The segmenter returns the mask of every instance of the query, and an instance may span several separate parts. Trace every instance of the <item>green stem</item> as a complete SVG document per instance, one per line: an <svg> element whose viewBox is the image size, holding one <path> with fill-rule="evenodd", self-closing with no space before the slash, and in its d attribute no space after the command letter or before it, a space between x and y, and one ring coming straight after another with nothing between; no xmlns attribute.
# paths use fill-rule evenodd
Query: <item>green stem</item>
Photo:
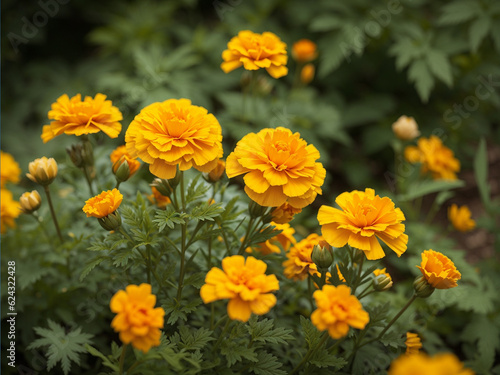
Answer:
<svg viewBox="0 0 500 375"><path fill-rule="evenodd" d="M297 373L300 368L306 363L318 348L319 348L325 343L329 336L328 332L325 332L322 337L319 343L314 348L310 348L302 360L289 374L290 375Z"/></svg>
<svg viewBox="0 0 500 375"><path fill-rule="evenodd" d="M311 307L311 313L314 309L313 296L313 281L311 277L312 276L308 276L308 297Z"/></svg>
<svg viewBox="0 0 500 375"><path fill-rule="evenodd" d="M115 186L116 189L119 189L119 187L121 183L122 182L117 180L117 182Z"/></svg>
<svg viewBox="0 0 500 375"><path fill-rule="evenodd" d="M228 316L227 319L225 326L224 326L220 335L213 348L213 352L217 352L216 351L220 344L228 329L232 321Z"/></svg>
<svg viewBox="0 0 500 375"><path fill-rule="evenodd" d="M361 281L361 276L362 268L364 261L364 257L362 257L360 262L358 266L359 267L358 272L358 274L355 282L354 285L353 289L352 294L354 294Z"/></svg>
<svg viewBox="0 0 500 375"><path fill-rule="evenodd" d="M123 374L123 370L125 357L126 349L128 348L128 344L124 344L122 348L122 350L119 361L119 374L121 375Z"/></svg>
<svg viewBox="0 0 500 375"><path fill-rule="evenodd" d="M92 183L87 166L83 166L82 168L88 185L91 196L95 196L96 195L93 189Z"/></svg>
<svg viewBox="0 0 500 375"><path fill-rule="evenodd" d="M357 298L358 298L358 300L364 297L366 295L362 295L371 287L372 287L372 283L369 283L365 289L361 292Z"/></svg>
<svg viewBox="0 0 500 375"><path fill-rule="evenodd" d="M242 255L244 252L247 246L246 245L247 242L251 231L251 229L255 220L255 219L251 217L249 221L245 235L241 243L240 247L238 251L238 255Z"/></svg>
<svg viewBox="0 0 500 375"><path fill-rule="evenodd" d="M57 233L61 243L65 242L64 241L60 230L55 212L52 201L51 196L48 185L47 184L44 188L52 217Z"/></svg>
<svg viewBox="0 0 500 375"><path fill-rule="evenodd" d="M187 229L187 224L183 223L181 226L181 258L179 279L177 291L177 302L180 303L182 297L183 281L185 273L185 259L187 247L186 241ZM181 201L182 207L182 213L186 212L186 205L184 187L184 174L181 170L179 173L181 173L180 180Z"/></svg>

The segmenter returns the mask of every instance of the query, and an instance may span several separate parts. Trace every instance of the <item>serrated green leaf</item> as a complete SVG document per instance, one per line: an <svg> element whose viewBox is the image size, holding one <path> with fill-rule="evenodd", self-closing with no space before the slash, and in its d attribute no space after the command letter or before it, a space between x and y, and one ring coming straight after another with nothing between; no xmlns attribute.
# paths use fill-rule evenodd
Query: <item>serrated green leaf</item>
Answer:
<svg viewBox="0 0 500 375"><path fill-rule="evenodd" d="M500 349L500 331L494 322L490 321L486 315L476 315L465 328L462 332L461 339L472 344L477 343L477 348L475 361L475 366L476 370L481 370L481 373L485 373L489 371L494 364L495 356L495 352Z"/></svg>
<svg viewBox="0 0 500 375"><path fill-rule="evenodd" d="M203 204L195 206L190 213L190 217L195 220L204 221L214 221L214 218L220 215L224 210L221 203L210 204L207 202L203 203Z"/></svg>
<svg viewBox="0 0 500 375"><path fill-rule="evenodd" d="M486 36L490 30L491 26L491 18L488 16L483 16L473 21L469 29L469 38L472 52L476 52L480 45L482 41Z"/></svg>
<svg viewBox="0 0 500 375"><path fill-rule="evenodd" d="M274 328L274 320L267 319L263 319L259 321L257 317L252 316L247 327L248 327L248 331L252 338L253 342L260 342L276 344L283 344L287 345L291 341L295 339L291 334L293 330L283 328L283 327Z"/></svg>
<svg viewBox="0 0 500 375"><path fill-rule="evenodd" d="M408 73L408 77L410 81L414 82L418 93L420 97L423 102L427 102L429 98L431 90L434 86L434 79L428 66L424 60L415 60L410 66Z"/></svg>
<svg viewBox="0 0 500 375"><path fill-rule="evenodd" d="M103 365L114 370L114 371L118 371L120 369L119 368L118 364L111 362L111 360L95 348L88 344L85 344L85 347L88 352L92 355L99 358L103 360ZM115 345L117 346L115 342L111 343Z"/></svg>
<svg viewBox="0 0 500 375"><path fill-rule="evenodd" d="M100 256L96 258L95 258L87 263L80 275L80 279L79 277L80 282L84 280L93 269L98 265L104 261L110 259L110 257L108 256Z"/></svg>
<svg viewBox="0 0 500 375"><path fill-rule="evenodd" d="M459 24L474 18L478 13L478 9L477 3L473 0L460 0L447 4L441 8L442 13L438 21L439 24L444 25Z"/></svg>
<svg viewBox="0 0 500 375"><path fill-rule="evenodd" d="M439 79L445 83L448 87L452 87L453 80L451 68L451 65L446 55L442 51L434 49L430 49L426 54L427 64L430 68L431 72Z"/></svg>
<svg viewBox="0 0 500 375"><path fill-rule="evenodd" d="M242 345L234 340L228 340L223 342L221 346L220 353L226 357L228 369L236 363L246 359L252 362L258 362L257 355L255 352L253 347L248 348L247 345Z"/></svg>
<svg viewBox="0 0 500 375"><path fill-rule="evenodd" d="M280 370L283 364L279 362L278 358L271 354L266 352L261 351L257 355L257 361L251 364L249 368L252 372L258 375L286 375L287 373L286 371Z"/></svg>
<svg viewBox="0 0 500 375"><path fill-rule="evenodd" d="M312 324L311 320L306 318L302 316L300 316L300 321L302 329L304 336L309 348L312 348L317 346L320 340L322 333L318 331L316 327Z"/></svg>
<svg viewBox="0 0 500 375"><path fill-rule="evenodd" d="M326 368L333 367L336 371L342 368L348 363L345 359L341 357L332 356L324 347L322 347L314 353L311 357L309 362L315 366L319 368Z"/></svg>
<svg viewBox="0 0 500 375"><path fill-rule="evenodd" d="M479 144L474 160L474 172L476 181L482 201L485 207L489 207L490 203L490 188L488 182L488 159L487 152L486 143L484 138L482 138Z"/></svg>
<svg viewBox="0 0 500 375"><path fill-rule="evenodd" d="M187 350L201 350L209 342L215 339L210 335L214 332L204 328L200 328L192 332L188 326L181 326L179 330L180 338L179 348Z"/></svg>

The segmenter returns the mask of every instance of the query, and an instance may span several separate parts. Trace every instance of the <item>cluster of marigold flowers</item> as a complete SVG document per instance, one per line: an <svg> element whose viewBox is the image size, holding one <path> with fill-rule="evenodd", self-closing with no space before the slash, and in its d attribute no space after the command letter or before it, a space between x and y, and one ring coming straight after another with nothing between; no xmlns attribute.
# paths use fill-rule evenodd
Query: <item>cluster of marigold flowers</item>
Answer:
<svg viewBox="0 0 500 375"><path fill-rule="evenodd" d="M175 178L178 170L183 171L193 168L215 178L225 172L229 178L243 178L245 192L252 201L263 207L272 207L273 225L282 232L277 236L247 251L256 251L264 255L281 252L280 246L285 250L287 259L283 264L285 277L295 280L326 274L326 284L313 293L317 309L311 313L311 320L318 330L325 331L334 339L345 337L351 328L364 329L369 321L369 315L349 287L336 264L341 285L329 284L331 259L319 268L313 254L317 246L341 248L347 245L361 251L369 261L385 257L382 243L400 256L407 250L408 236L405 232L405 214L387 197L379 197L372 188L342 193L334 200L339 208L323 205L316 216L321 227L321 235L313 234L298 242L293 238L294 231L289 224L294 215L313 202L321 190L327 172L319 160L319 150L285 127L269 128L245 135L223 163L222 130L215 116L202 107L194 105L187 99L169 99L143 108L130 124L125 134L125 145L118 148L109 156L118 185L133 176L140 167L139 158L157 178L153 184L151 200L161 207L169 204L169 181ZM230 319L247 322L252 314L263 315L276 305L277 298L273 293L280 289L277 275L266 275L267 263L252 256L234 255L223 259L220 266L208 271L199 295L205 303L228 299L227 312ZM79 94L71 98L64 94L53 105L48 115L51 123L43 128L42 138L45 143L62 134L81 136L101 132L115 139L121 131L122 113L102 94L82 100ZM155 308L156 300L149 284L131 285L113 296L109 307L116 315L111 325L120 335L121 341L145 352L160 343L164 312L162 308ZM242 66L248 70L265 69L275 79L288 74L286 46L274 33L257 34L250 31L242 31L228 43L228 48L222 54L223 61L221 68L227 73ZM406 152L408 161L421 163L423 172L430 171L434 178L454 178L459 166L451 151L443 146L437 137L420 138L418 148L410 146ZM417 295L428 296L435 288L444 289L455 287L461 276L451 260L439 252L428 250L422 253L421 276L415 285ZM89 198L82 209L88 217L95 217L106 230L117 230L121 224L118 209L124 196L115 188ZM12 159L2 153L2 234L5 226L13 226L14 206L4 195L4 182L18 182L17 171ZM302 68L303 82L309 81L314 74L306 65L317 57L316 45L310 41L302 40L294 45L292 55ZM33 166L28 177L44 185L54 176L57 170L47 174L49 163L45 161L40 168ZM404 119L410 126L395 125L395 131L404 140L419 134L409 119ZM374 276L384 290L392 285L391 277L383 269L375 271ZM452 208L449 215L463 223L465 214Z"/></svg>

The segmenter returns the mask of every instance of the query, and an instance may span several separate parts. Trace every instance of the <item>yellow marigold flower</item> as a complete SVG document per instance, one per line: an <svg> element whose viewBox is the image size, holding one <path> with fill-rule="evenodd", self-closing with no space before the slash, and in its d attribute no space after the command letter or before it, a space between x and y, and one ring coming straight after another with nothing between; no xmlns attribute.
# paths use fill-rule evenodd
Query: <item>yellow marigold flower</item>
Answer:
<svg viewBox="0 0 500 375"><path fill-rule="evenodd" d="M301 82L306 85L310 83L314 78L315 72L315 68L313 64L307 64L301 69L300 78Z"/></svg>
<svg viewBox="0 0 500 375"><path fill-rule="evenodd" d="M250 318L251 313L262 315L267 313L276 303L276 297L270 292L279 290L279 283L275 275L265 275L267 267L266 263L251 256L246 259L242 256L236 254L235 256L227 257L222 260L222 270L218 268L214 267L207 273L205 282L200 291L200 295L204 303L208 303L222 299L230 299L227 308L227 312L230 319L245 322Z"/></svg>
<svg viewBox="0 0 500 375"><path fill-rule="evenodd" d="M222 177L225 171L225 167L226 165L224 160L220 159L219 159L215 168L208 173L204 174L205 179L209 182L215 182L219 181Z"/></svg>
<svg viewBox="0 0 500 375"><path fill-rule="evenodd" d="M125 344L131 343L133 347L145 353L149 351L151 347L160 345L161 328L163 328L165 311L160 307L155 308L156 300L156 296L151 293L151 285L144 283L138 286L136 285L128 285L125 290L119 290L112 298L110 302L110 307L111 311L117 314L113 319L110 326L119 334L120 340Z"/></svg>
<svg viewBox="0 0 500 375"><path fill-rule="evenodd" d="M406 348L406 354L408 355L415 354L419 353L419 351L422 347L422 345L420 337L416 333L408 332L406 333L407 339L405 342Z"/></svg>
<svg viewBox="0 0 500 375"><path fill-rule="evenodd" d="M275 223L280 224L285 224L290 222L296 214L300 213L303 210L300 208L296 208L287 203L285 203L280 206L275 208L271 213L272 219Z"/></svg>
<svg viewBox="0 0 500 375"><path fill-rule="evenodd" d="M3 188L7 182L11 182L17 184L20 180L21 169L20 169L19 165L15 160L11 154L1 151L0 152L0 180L1 188Z"/></svg>
<svg viewBox="0 0 500 375"><path fill-rule="evenodd" d="M114 149L110 155L110 159L113 165L112 168L115 174L124 161L128 164L129 172L129 178L136 173L140 166L141 165L139 161L132 157L128 153L125 144Z"/></svg>
<svg viewBox="0 0 500 375"><path fill-rule="evenodd" d="M315 161L320 157L318 150L313 145L309 145L301 138L299 133L293 133L288 129L280 127L275 129L267 128L262 130L258 133L249 133L238 142L236 148L228 157L226 163L226 172L229 178L244 174L245 191L250 198L261 206L277 207L287 203L295 208L302 208L313 202L317 195L322 193L321 189L326 173L321 163Z"/></svg>
<svg viewBox="0 0 500 375"><path fill-rule="evenodd" d="M373 272L375 276L384 275L391 280L393 280L388 272L386 272L386 268L382 268L384 269L375 269Z"/></svg>
<svg viewBox="0 0 500 375"><path fill-rule="evenodd" d="M284 251L289 251L288 250L292 244L296 244L296 241L293 235L295 233L295 229L288 224L283 224L281 225L273 222L269 223L274 226L276 230L281 230L282 232L274 237L262 243L258 244L252 248L247 248L246 251L250 253L252 249L264 255L275 253L280 254L281 252L279 245L281 245Z"/></svg>
<svg viewBox="0 0 500 375"><path fill-rule="evenodd" d="M104 191L98 195L87 200L83 209L87 216L87 217L91 217L102 218L116 211L120 205L123 199L123 195L116 188L112 190Z"/></svg>
<svg viewBox="0 0 500 375"><path fill-rule="evenodd" d="M221 68L226 74L242 66L247 70L257 70L264 67L272 77L277 79L288 74L288 69L286 66L288 58L285 44L274 34L270 32L266 32L259 34L248 30L241 31L227 43L227 49L222 52L222 58L225 62L221 63Z"/></svg>
<svg viewBox="0 0 500 375"><path fill-rule="evenodd" d="M0 213L1 217L0 224L0 234L6 233L7 227L16 228L15 219L21 214L19 202L13 200L13 193L6 189L1 189L0 204Z"/></svg>
<svg viewBox="0 0 500 375"><path fill-rule="evenodd" d="M405 216L399 208L395 208L394 204L390 198L376 195L374 189L366 188L364 192L357 190L340 194L335 201L342 210L324 205L319 209L318 216L319 223L322 227L322 234L327 242L333 246L339 248L347 244L363 251L369 260L379 259L386 256L378 240L379 239L389 246L399 256L405 252L407 247L408 237L404 232L406 226L400 222L405 221Z"/></svg>
<svg viewBox="0 0 500 375"><path fill-rule="evenodd" d="M454 228L459 231L464 232L474 229L476 225L475 221L471 217L471 212L467 206L463 206L459 207L455 204L452 204L448 210L448 217Z"/></svg>
<svg viewBox="0 0 500 375"><path fill-rule="evenodd" d="M394 133L399 139L407 141L412 140L416 138L420 135L419 129L417 124L413 117L408 117L404 115L399 117L397 121L392 124L392 129Z"/></svg>
<svg viewBox="0 0 500 375"><path fill-rule="evenodd" d="M431 286L437 289L449 289L457 286L457 281L461 279L461 273L456 268L453 262L448 257L441 253L431 249L423 252L421 265L416 267L420 269L420 270L427 281Z"/></svg>
<svg viewBox="0 0 500 375"><path fill-rule="evenodd" d="M387 375L419 375L423 374L428 375L472 375L476 374L472 370L464 368L464 366L454 354L448 353L442 353L431 357L424 353L421 352L409 355L402 355L392 362Z"/></svg>
<svg viewBox="0 0 500 375"><path fill-rule="evenodd" d="M292 47L292 56L296 61L304 63L314 60L318 55L317 51L317 47L315 43L308 39L301 39L294 43Z"/></svg>
<svg viewBox="0 0 500 375"><path fill-rule="evenodd" d="M436 179L456 180L457 178L456 173L460 171L460 162L455 158L452 150L442 144L441 139L434 135L429 138L421 137L418 141L418 146L408 146L405 150L405 157L410 163L414 163L418 162L422 164L422 173L430 172L433 178Z"/></svg>
<svg viewBox="0 0 500 375"><path fill-rule="evenodd" d="M58 170L58 166L54 158L49 158L45 157L35 159L34 161L29 163L29 173L25 175L32 181L44 186L51 184L57 175Z"/></svg>
<svg viewBox="0 0 500 375"><path fill-rule="evenodd" d="M122 127L119 121L123 119L122 115L118 108L113 106L111 101L106 99L107 96L99 93L93 98L87 95L82 102L80 93L70 99L66 93L58 98L56 102L52 104L51 109L48 113L48 118L53 121L48 125L44 125L41 137L44 143L62 134L81 136L82 135L96 133L101 131L112 138L118 137Z"/></svg>
<svg viewBox="0 0 500 375"><path fill-rule="evenodd" d="M359 329L363 329L369 321L369 314L364 310L359 300L353 295L351 295L351 289L343 284L336 287L331 285L324 285L322 289L314 292L313 296L316 302L317 308L311 315L311 321L319 331L323 331L328 330L329 335L335 339L339 339L347 335L350 327Z"/></svg>
<svg viewBox="0 0 500 375"><path fill-rule="evenodd" d="M41 198L39 193L35 190L31 191L33 192L26 192L21 195L19 202L21 211L26 214L30 214L35 211L38 210L41 205Z"/></svg>
<svg viewBox="0 0 500 375"><path fill-rule="evenodd" d="M154 204L158 206L158 208L164 208L169 204L171 203L170 197L162 195L155 186L151 186L152 192L152 194L148 196L149 201Z"/></svg>
<svg viewBox="0 0 500 375"><path fill-rule="evenodd" d="M295 280L304 280L310 275L314 275L321 276L318 271L317 266L312 259L312 253L314 248L323 238L314 232L294 245L286 255L288 259L283 264L284 268L284 274L287 278Z"/></svg>
<svg viewBox="0 0 500 375"><path fill-rule="evenodd" d="M222 143L222 131L219 123L215 117L202 107L192 105L189 99L170 99L163 102L154 103L144 108L134 119L126 131L125 138L127 150L132 157L139 157L146 163L150 164L149 168L152 174L163 179L171 179L175 177L178 165L181 172L193 167L202 172L210 172L217 166L217 162L223 156Z"/></svg>

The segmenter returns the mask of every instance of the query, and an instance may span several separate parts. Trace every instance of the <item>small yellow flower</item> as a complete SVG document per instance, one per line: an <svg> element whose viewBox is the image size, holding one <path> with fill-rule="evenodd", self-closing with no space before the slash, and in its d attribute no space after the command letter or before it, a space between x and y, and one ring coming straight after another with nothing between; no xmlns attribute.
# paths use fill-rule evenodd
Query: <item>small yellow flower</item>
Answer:
<svg viewBox="0 0 500 375"><path fill-rule="evenodd" d="M314 232L294 245L286 255L288 259L283 264L284 268L284 274L287 278L295 280L304 280L310 275L314 275L321 276L316 265L312 259L312 253L315 247L323 238Z"/></svg>
<svg viewBox="0 0 500 375"><path fill-rule="evenodd" d="M313 64L307 64L301 69L300 78L301 82L305 85L309 84L314 78L315 72L315 68Z"/></svg>
<svg viewBox="0 0 500 375"><path fill-rule="evenodd" d="M0 206L1 207L0 212L1 216L0 225L0 231L2 235L7 231L7 227L16 228L15 219L21 214L19 202L13 200L13 193L6 189L1 189Z"/></svg>
<svg viewBox="0 0 500 375"><path fill-rule="evenodd" d="M404 232L406 226L401 222L405 220L403 212L395 206L390 198L376 195L374 189L366 188L364 192L357 190L340 194L335 201L342 210L324 205L320 207L318 214L318 220L322 228L322 234L327 242L334 247L339 248L347 244L363 251L369 260L381 259L385 254L378 240L382 241L400 257L407 249L408 236Z"/></svg>
<svg viewBox="0 0 500 375"><path fill-rule="evenodd" d="M161 330L164 325L164 319L165 311L160 307L154 308L156 301L156 296L151 293L151 285L144 283L138 286L136 285L128 285L125 290L119 290L112 298L110 302L110 307L111 311L117 314L113 319L110 326L119 334L120 340L125 344L131 343L133 347L145 353L149 351L151 347L160 345Z"/></svg>
<svg viewBox="0 0 500 375"><path fill-rule="evenodd" d="M441 253L431 249L423 252L421 265L417 266L428 283L428 284L437 289L449 289L457 286L457 281L461 279L461 274L456 268L454 264L448 257Z"/></svg>
<svg viewBox="0 0 500 375"><path fill-rule="evenodd" d="M19 201L21 208L20 208L22 212L26 214L30 214L35 211L38 210L41 205L41 198L38 192L39 191L34 190L31 192L26 192L22 194Z"/></svg>
<svg viewBox="0 0 500 375"><path fill-rule="evenodd" d="M277 207L287 203L295 208L302 208L312 203L318 194L322 193L321 187L327 174L321 163L316 161L320 156L318 150L312 145L308 145L305 140L301 139L299 133L293 133L288 129L280 127L277 128L267 128L255 133L249 133L238 142L234 151L226 159L226 172L229 178L244 175L245 191L250 198L261 206L270 207Z"/></svg>
<svg viewBox="0 0 500 375"><path fill-rule="evenodd" d="M428 375L472 375L476 374L472 370L465 368L463 363L453 354L449 353L445 353L437 354L431 357L424 353L418 352L419 353L408 355L403 354L392 362L387 375L419 375L423 374Z"/></svg>
<svg viewBox="0 0 500 375"><path fill-rule="evenodd" d="M276 207L271 213L272 219L275 223L280 224L285 224L290 222L296 214L300 213L303 210L300 208L296 208L287 203L285 203L280 206Z"/></svg>
<svg viewBox="0 0 500 375"><path fill-rule="evenodd" d="M225 167L226 165L224 160L220 159L219 159L216 166L213 170L208 173L207 173L205 177L208 182L215 182L219 181L222 177L225 171Z"/></svg>
<svg viewBox="0 0 500 375"><path fill-rule="evenodd" d="M382 268L384 269L375 269L373 272L375 276L384 275L391 280L393 280L392 279L389 273L386 272L386 268Z"/></svg>
<svg viewBox="0 0 500 375"><path fill-rule="evenodd" d="M221 65L221 68L226 74L242 66L247 70L257 70L264 67L272 77L277 79L288 74L288 69L286 66L288 58L286 50L286 44L281 41L279 37L269 31L262 34L254 33L248 30L240 31L240 32L228 42L227 49L223 51L222 56L224 61Z"/></svg>
<svg viewBox="0 0 500 375"><path fill-rule="evenodd" d="M152 191L152 195L149 195L148 198L151 203L155 204L160 208L165 208L169 203L170 205L171 201L169 197L164 195L160 193L156 187L152 186L151 187Z"/></svg>
<svg viewBox="0 0 500 375"><path fill-rule="evenodd" d="M317 47L315 43L308 39L301 39L293 44L292 49L292 57L297 61L303 63L311 61L315 59L318 55L317 51Z"/></svg>
<svg viewBox="0 0 500 375"><path fill-rule="evenodd" d="M136 158L132 158L128 153L125 144L114 149L110 155L110 159L112 163L112 169L114 174L118 176L117 173L123 163L127 163L128 167L128 174L127 178L120 180L125 181L136 173L139 168L141 164Z"/></svg>
<svg viewBox="0 0 500 375"><path fill-rule="evenodd" d="M82 135L96 133L101 131L112 138L117 138L121 130L121 126L120 122L123 118L121 113L118 108L113 106L111 101L106 99L107 96L99 93L93 98L87 95L82 102L80 93L70 99L66 93L58 98L56 102L51 105L52 109L48 113L48 119L53 120L51 124L43 126L43 132L41 137L44 143L62 134L81 136Z"/></svg>
<svg viewBox="0 0 500 375"><path fill-rule="evenodd" d="M408 332L406 333L407 339L405 342L406 348L406 354L408 355L415 354L419 353L419 351L422 347L422 345L420 337L416 333Z"/></svg>
<svg viewBox="0 0 500 375"><path fill-rule="evenodd" d="M461 232L466 232L474 229L476 225L475 221L471 217L471 212L467 206L463 206L459 207L455 204L452 204L448 210L448 217L450 221L455 229Z"/></svg>
<svg viewBox="0 0 500 375"><path fill-rule="evenodd" d="M273 222L269 223L274 226L276 230L281 230L282 232L274 237L262 243L258 244L251 248L246 249L247 252L251 253L252 249L264 255L275 253L280 254L281 252L279 245L281 245L284 251L288 251L291 245L295 244L297 242L293 236L295 229L288 224L283 224L281 225Z"/></svg>
<svg viewBox="0 0 500 375"><path fill-rule="evenodd" d="M20 181L21 170L18 163L15 160L11 154L1 151L0 152L0 164L1 162L0 170L1 188L4 188L6 183L9 182L16 184Z"/></svg>
<svg viewBox="0 0 500 375"><path fill-rule="evenodd" d="M418 162L422 164L421 169L422 173L430 172L434 180L442 179L449 180L456 180L457 178L456 173L460 171L460 164L459 160L455 158L452 150L442 144L441 139L434 135L429 138L422 137L418 139L417 146L407 146L404 152L406 159L411 163L416 163Z"/></svg>
<svg viewBox="0 0 500 375"><path fill-rule="evenodd" d="M223 156L221 126L215 117L202 107L192 105L189 99L170 99L163 102L154 103L144 108L134 119L127 129L125 136L126 147L131 157L138 157L148 164L150 172L154 175L163 179L171 179L175 177L177 172L177 166L182 172L193 167L202 172L210 172L217 166L218 160Z"/></svg>
<svg viewBox="0 0 500 375"><path fill-rule="evenodd" d="M91 217L102 218L107 216L111 214L117 210L121 203L123 199L123 195L116 188L112 190L104 191L100 194L87 200L83 209L87 216L87 217Z"/></svg>
<svg viewBox="0 0 500 375"><path fill-rule="evenodd" d="M419 129L417 124L413 117L408 117L404 115L399 117L397 121L392 124L392 129L394 133L399 139L407 141L412 140L416 138L420 135Z"/></svg>
<svg viewBox="0 0 500 375"><path fill-rule="evenodd" d="M227 257L222 260L222 270L218 268L214 267L207 273L205 282L200 291L200 296L205 304L222 299L230 299L227 308L227 312L230 319L244 322L248 321L252 313L259 315L266 314L276 303L276 297L270 292L279 290L279 283L275 275L266 275L267 264L262 261L250 256L245 260L244 256L236 255L235 256Z"/></svg>
<svg viewBox="0 0 500 375"><path fill-rule="evenodd" d="M350 327L359 329L363 329L369 321L369 314L363 310L363 307L357 298L351 294L351 289L343 284L336 287L331 285L324 285L322 289L314 292L313 296L316 302L317 308L311 315L311 321L319 331L323 331L328 330L329 335L335 339L339 339L347 335Z"/></svg>
<svg viewBox="0 0 500 375"><path fill-rule="evenodd" d="M25 174L29 179L43 186L49 185L56 178L58 170L58 166L54 158L48 158L44 156L44 157L36 159L32 162L29 163L29 173Z"/></svg>

